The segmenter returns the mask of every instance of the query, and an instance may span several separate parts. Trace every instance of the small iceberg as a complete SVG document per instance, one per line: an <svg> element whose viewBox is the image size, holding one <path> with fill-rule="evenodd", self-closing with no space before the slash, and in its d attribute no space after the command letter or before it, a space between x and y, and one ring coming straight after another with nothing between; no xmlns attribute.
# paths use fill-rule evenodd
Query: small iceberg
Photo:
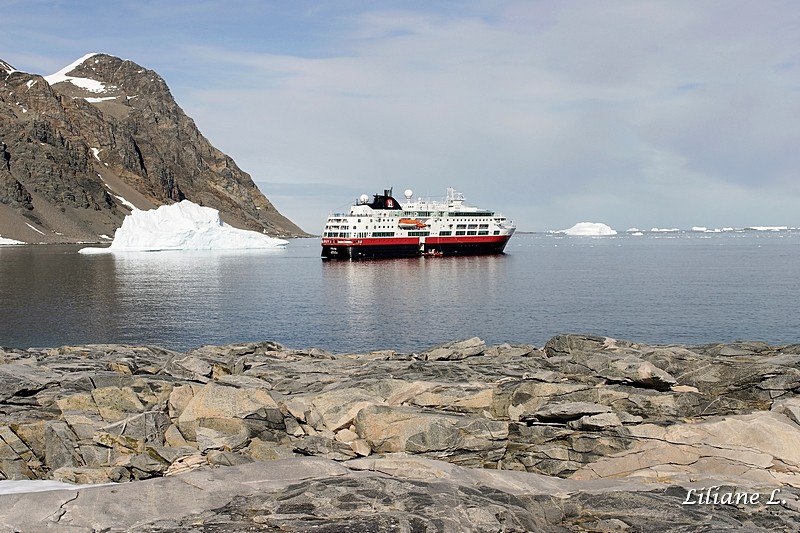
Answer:
<svg viewBox="0 0 800 533"><path fill-rule="evenodd" d="M610 236L617 235L617 232L607 225L602 223L584 222L575 224L572 228L559 231L561 233L572 236Z"/></svg>
<svg viewBox="0 0 800 533"><path fill-rule="evenodd" d="M774 231L772 232L781 231L785 231L789 229L788 226L750 226L745 229L756 231Z"/></svg>
<svg viewBox="0 0 800 533"><path fill-rule="evenodd" d="M711 229L707 227L703 226L693 226L691 229L692 232L707 233L720 233L724 231L724 229L715 228Z"/></svg>
<svg viewBox="0 0 800 533"><path fill-rule="evenodd" d="M222 222L216 209L200 206L187 200L175 204L162 206L157 209L144 211L135 209L125 218L121 227L116 230L113 241L109 247L105 248L90 247L81 249L79 253L88 254L137 251L192 250L270 249L286 247L288 241L268 236L258 232L239 229Z"/></svg>

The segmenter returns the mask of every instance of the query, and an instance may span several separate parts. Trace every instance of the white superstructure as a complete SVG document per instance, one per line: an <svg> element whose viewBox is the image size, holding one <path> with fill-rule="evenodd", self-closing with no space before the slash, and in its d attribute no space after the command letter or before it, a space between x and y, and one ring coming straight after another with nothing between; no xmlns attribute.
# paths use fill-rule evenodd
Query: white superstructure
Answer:
<svg viewBox="0 0 800 533"><path fill-rule="evenodd" d="M404 191L405 201L401 203L395 200L390 189L381 194L375 194L371 203L367 195L362 195L347 213L332 214L327 220L322 237L323 254L325 258L393 257L425 254L434 255L468 255L494 253L501 253L506 243L516 229L513 223L504 216L489 210L467 205L462 194L449 187L443 201L418 198L414 201L412 190Z"/></svg>

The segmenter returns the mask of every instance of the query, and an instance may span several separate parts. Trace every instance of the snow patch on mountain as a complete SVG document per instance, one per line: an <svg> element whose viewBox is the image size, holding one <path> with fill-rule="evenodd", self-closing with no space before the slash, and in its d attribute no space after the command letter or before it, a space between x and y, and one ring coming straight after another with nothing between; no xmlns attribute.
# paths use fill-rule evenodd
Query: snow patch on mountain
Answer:
<svg viewBox="0 0 800 533"><path fill-rule="evenodd" d="M43 77L51 85L63 82L69 82L78 87L94 93L104 93L107 89L105 84L99 81L88 78L69 76L68 74L89 59L98 53L91 53L84 56L53 74Z"/></svg>

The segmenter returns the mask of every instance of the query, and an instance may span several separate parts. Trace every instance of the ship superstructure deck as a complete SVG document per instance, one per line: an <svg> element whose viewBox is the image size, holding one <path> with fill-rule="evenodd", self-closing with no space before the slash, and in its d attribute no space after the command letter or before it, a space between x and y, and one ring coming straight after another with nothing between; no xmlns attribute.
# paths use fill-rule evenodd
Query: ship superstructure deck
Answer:
<svg viewBox="0 0 800 533"><path fill-rule="evenodd" d="M363 259L432 255L436 256L493 254L502 253L506 244L516 229L513 223L504 216L489 210L467 205L462 194L449 187L443 201L418 199L412 200L413 192L405 190L405 202L401 203L394 198L391 189L375 195L370 203L368 195L362 195L347 213L334 213L328 217L322 237L322 257L328 259Z"/></svg>

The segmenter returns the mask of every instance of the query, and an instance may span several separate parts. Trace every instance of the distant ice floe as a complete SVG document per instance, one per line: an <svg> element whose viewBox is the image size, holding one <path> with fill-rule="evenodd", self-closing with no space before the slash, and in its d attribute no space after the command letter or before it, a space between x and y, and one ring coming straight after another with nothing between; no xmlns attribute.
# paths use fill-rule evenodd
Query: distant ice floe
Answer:
<svg viewBox="0 0 800 533"><path fill-rule="evenodd" d="M146 211L135 209L125 218L122 225L116 232L112 244L106 248L82 248L79 253L90 254L113 252L126 252L176 250L221 250L244 249L272 249L286 247L288 241L271 237L258 232L238 229L222 222L216 209L201 206L185 200L178 203Z"/></svg>
<svg viewBox="0 0 800 533"><path fill-rule="evenodd" d="M788 226L751 226L745 229L751 230L758 231L785 231L789 229Z"/></svg>
<svg viewBox="0 0 800 533"><path fill-rule="evenodd" d="M559 231L561 233L572 236L610 236L617 235L617 232L607 225L602 223L585 222L581 222L576 224L571 228Z"/></svg>
<svg viewBox="0 0 800 533"><path fill-rule="evenodd" d="M15 240L7 238L2 238L4 237L0 236L0 245L14 245L27 244L24 242Z"/></svg>
<svg viewBox="0 0 800 533"><path fill-rule="evenodd" d="M735 227L726 226L719 228L712 228L698 225L685 229L675 227L669 228L654 227L648 230L635 227L628 228L623 233L629 236L642 236L647 235L657 237L661 234L669 234L669 237L678 236L690 236L697 233L706 234L741 233L749 231L768 232L776 232L795 231L800 229L788 226L761 226ZM583 222L565 230L547 230L547 234L578 235L587 236L617 235L617 232L606 225L598 223Z"/></svg>
<svg viewBox="0 0 800 533"><path fill-rule="evenodd" d="M732 227L712 228L708 228L704 226L693 226L691 229L692 232L709 233L714 233L731 232L736 230Z"/></svg>
<svg viewBox="0 0 800 533"><path fill-rule="evenodd" d="M682 231L678 228L659 228L653 227L655 228L651 228L650 232L655 233L676 233Z"/></svg>

